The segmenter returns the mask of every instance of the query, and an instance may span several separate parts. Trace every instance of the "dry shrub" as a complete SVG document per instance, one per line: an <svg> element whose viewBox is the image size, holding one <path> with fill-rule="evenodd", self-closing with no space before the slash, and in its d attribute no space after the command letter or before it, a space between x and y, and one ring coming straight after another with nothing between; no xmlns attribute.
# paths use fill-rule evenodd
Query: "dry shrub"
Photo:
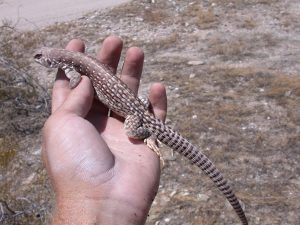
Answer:
<svg viewBox="0 0 300 225"><path fill-rule="evenodd" d="M213 84L220 87L223 91L234 88L237 88L245 91L244 89L245 87L250 85L249 81L251 81L256 77L259 72L260 71L256 69L251 67L240 67L224 66L220 65L222 66L214 66L209 69L209 74L211 74Z"/></svg>
<svg viewBox="0 0 300 225"><path fill-rule="evenodd" d="M165 21L169 18L168 14L164 11L160 9L156 9L152 10L148 9L144 11L143 18L145 22L153 24L157 24L161 23Z"/></svg>
<svg viewBox="0 0 300 225"><path fill-rule="evenodd" d="M245 57L254 55L258 53L261 49L266 48L270 48L274 47L278 44L280 40L269 33L258 33L250 34L246 33L237 37L230 37L225 38L221 35L217 35L211 38L209 42L209 49L212 54L221 56L225 60L240 60Z"/></svg>
<svg viewBox="0 0 300 225"><path fill-rule="evenodd" d="M125 16L131 16L138 15L140 14L142 10L139 5L140 4L127 4L123 5L117 6L111 9L110 14L113 16L117 16L119 17L120 15Z"/></svg>
<svg viewBox="0 0 300 225"><path fill-rule="evenodd" d="M291 28L293 29L298 28L300 27L299 22L299 18L297 16L288 14L288 15L283 16L279 18L280 22L281 23L283 27L287 28Z"/></svg>
<svg viewBox="0 0 300 225"><path fill-rule="evenodd" d="M239 26L240 28L249 29L249 30L254 29L257 25L256 21L252 18L247 18L243 20Z"/></svg>
<svg viewBox="0 0 300 225"><path fill-rule="evenodd" d="M12 161L16 155L16 154L18 147L16 140L11 137L3 137L5 138L0 138L0 168L5 168L9 165L10 161Z"/></svg>
<svg viewBox="0 0 300 225"><path fill-rule="evenodd" d="M287 97L292 95L296 96L300 96L300 78L298 77L293 77L286 75L280 75L275 77L274 77L266 94L266 96L274 98L280 98L285 96Z"/></svg>
<svg viewBox="0 0 300 225"><path fill-rule="evenodd" d="M202 29L207 29L211 28L216 25L217 19L217 18L213 11L213 8L207 8L207 9L199 5L191 4L193 5L189 5L183 13L183 16L181 22L188 23L195 25Z"/></svg>
<svg viewBox="0 0 300 225"><path fill-rule="evenodd" d="M179 34L176 32L174 32L168 35L163 38L158 39L156 44L160 49L167 48L173 45L179 41Z"/></svg>
<svg viewBox="0 0 300 225"><path fill-rule="evenodd" d="M240 7L252 5L258 4L271 5L276 3L280 1L278 0L210 0L210 3L214 3L218 5L234 7Z"/></svg>
<svg viewBox="0 0 300 225"><path fill-rule="evenodd" d="M220 55L224 57L228 60L229 59L235 59L243 57L248 51L247 45L245 43L242 39L234 40L227 41L219 39L220 38L215 38L210 41L210 50L212 54L216 55Z"/></svg>
<svg viewBox="0 0 300 225"><path fill-rule="evenodd" d="M44 31L52 34L53 35L64 35L70 33L73 29L74 31L74 25L72 23L68 23L66 22L64 23L51 25L46 27Z"/></svg>
<svg viewBox="0 0 300 225"><path fill-rule="evenodd" d="M158 24L165 21L169 18L168 14L163 10L158 8L150 8L144 9L146 8L141 7L137 4L126 4L128 5L124 5L117 7L116 7L111 10L111 14L118 16L122 15L125 17L138 17L142 18L144 22L152 24Z"/></svg>

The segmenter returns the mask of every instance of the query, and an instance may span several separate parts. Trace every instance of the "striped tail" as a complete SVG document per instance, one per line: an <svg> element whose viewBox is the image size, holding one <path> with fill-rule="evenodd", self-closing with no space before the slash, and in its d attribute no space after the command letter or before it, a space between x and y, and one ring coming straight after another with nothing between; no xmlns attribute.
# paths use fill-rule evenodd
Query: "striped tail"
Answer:
<svg viewBox="0 0 300 225"><path fill-rule="evenodd" d="M196 165L215 183L218 188L225 196L234 209L241 221L243 225L248 225L248 222L243 210L238 200L227 181L220 172L210 160L202 153L187 140L178 133L174 131L169 127L164 125L160 120L156 120L156 124L151 127L150 128L159 140L160 141L169 147L173 149L190 160L192 164Z"/></svg>

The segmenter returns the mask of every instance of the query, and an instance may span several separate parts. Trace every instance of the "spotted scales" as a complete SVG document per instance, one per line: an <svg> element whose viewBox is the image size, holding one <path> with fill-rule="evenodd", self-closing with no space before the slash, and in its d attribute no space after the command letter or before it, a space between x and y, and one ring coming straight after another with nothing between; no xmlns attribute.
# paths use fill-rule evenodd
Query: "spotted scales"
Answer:
<svg viewBox="0 0 300 225"><path fill-rule="evenodd" d="M193 164L199 167L215 184L218 188L225 196L236 212L243 225L248 225L248 221L238 200L227 181L213 163L199 149L178 133L158 119L153 116L149 111L147 105L140 99L106 66L102 64L94 58L79 52L74 52L63 49L49 48L44 47L34 57L35 61L44 66L50 68L62 68L70 79L71 86L76 86L80 80L80 74L85 74L91 79L93 86L100 101L105 104L108 108L117 114L125 118L125 129L128 136L133 138L142 139L156 139L184 156Z"/></svg>

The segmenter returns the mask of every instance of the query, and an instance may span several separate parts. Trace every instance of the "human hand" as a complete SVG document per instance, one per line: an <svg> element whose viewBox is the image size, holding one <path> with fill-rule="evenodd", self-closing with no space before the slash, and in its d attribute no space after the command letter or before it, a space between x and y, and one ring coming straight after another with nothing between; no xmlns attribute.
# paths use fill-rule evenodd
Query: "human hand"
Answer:
<svg viewBox="0 0 300 225"><path fill-rule="evenodd" d="M159 164L159 158L141 141L131 140L127 137L123 128L123 120L115 115L107 117L108 110L103 104L95 100L92 86L90 80L84 76L78 86L74 90L69 90L69 82L65 75L62 71L58 71L57 77L53 88L52 103L52 114L46 122L43 131L43 159L55 191L56 201L53 224L103 224L107 225L114 224L143 224L156 193L158 187L160 171ZM120 78L137 94L143 63L143 52L135 47L128 49ZM110 37L105 40L96 58L101 62L107 64L116 70L122 49L122 41L116 37ZM160 84L155 84L150 87L149 99L156 117L164 121L166 114L166 95L164 86ZM79 40L72 40L65 48L75 51L84 51L84 44Z"/></svg>

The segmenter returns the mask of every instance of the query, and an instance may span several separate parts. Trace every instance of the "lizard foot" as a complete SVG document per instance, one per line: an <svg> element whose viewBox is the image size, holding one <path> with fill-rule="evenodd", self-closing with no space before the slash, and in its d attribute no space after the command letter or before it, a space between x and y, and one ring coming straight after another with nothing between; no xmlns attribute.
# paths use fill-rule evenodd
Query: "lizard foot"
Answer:
<svg viewBox="0 0 300 225"><path fill-rule="evenodd" d="M157 139L155 137L151 136L145 139L144 140L145 144L155 153L156 153L160 160L161 164L161 168L163 168L165 164L165 163L159 148Z"/></svg>

